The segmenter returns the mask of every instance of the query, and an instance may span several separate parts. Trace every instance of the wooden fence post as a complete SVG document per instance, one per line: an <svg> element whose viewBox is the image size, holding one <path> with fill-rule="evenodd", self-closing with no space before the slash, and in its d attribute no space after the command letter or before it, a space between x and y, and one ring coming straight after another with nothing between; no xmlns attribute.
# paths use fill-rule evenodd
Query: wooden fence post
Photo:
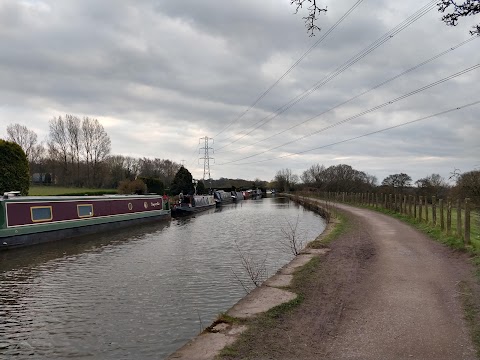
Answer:
<svg viewBox="0 0 480 360"><path fill-rule="evenodd" d="M439 203L440 219L440 226L442 231L444 231L445 228L444 213L443 199L439 199Z"/></svg>
<svg viewBox="0 0 480 360"><path fill-rule="evenodd" d="M470 231L471 233L470 224L470 199L466 197L464 207L465 207L465 211L464 218L465 216L464 223L464 244L469 246L470 242Z"/></svg>
<svg viewBox="0 0 480 360"><path fill-rule="evenodd" d="M423 219L422 218L422 201L423 197L421 196L419 196L419 217L420 223Z"/></svg>
<svg viewBox="0 0 480 360"><path fill-rule="evenodd" d="M435 227L437 222L436 209L436 196L432 196L432 222L434 227Z"/></svg>
<svg viewBox="0 0 480 360"><path fill-rule="evenodd" d="M462 231L461 214L462 209L461 207L461 203L460 199L457 199L457 236L462 237Z"/></svg>
<svg viewBox="0 0 480 360"><path fill-rule="evenodd" d="M413 218L416 219L417 217L417 199L416 195L413 195Z"/></svg>
<svg viewBox="0 0 480 360"><path fill-rule="evenodd" d="M428 197L426 196L424 196L425 210L425 218L427 225L429 221L429 220Z"/></svg>
<svg viewBox="0 0 480 360"><path fill-rule="evenodd" d="M451 231L451 223L452 203L450 198L447 198L447 222L446 227L447 231L447 235L450 235Z"/></svg>

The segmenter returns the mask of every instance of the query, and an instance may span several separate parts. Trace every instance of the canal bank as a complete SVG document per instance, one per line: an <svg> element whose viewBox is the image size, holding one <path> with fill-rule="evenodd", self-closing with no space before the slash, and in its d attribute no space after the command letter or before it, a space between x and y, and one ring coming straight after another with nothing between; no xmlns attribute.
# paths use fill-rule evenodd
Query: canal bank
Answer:
<svg viewBox="0 0 480 360"><path fill-rule="evenodd" d="M320 215L328 222L324 231L314 240L308 243L306 247L290 262L277 271L277 273L268 279L260 286L254 289L225 313L220 315L215 321L197 336L168 357L169 360L189 359L204 360L214 359L220 355L226 355L232 351L229 347L241 338L242 334L252 330L250 324L262 314L267 314L274 309L281 312L285 311L289 308L295 307L303 301L303 294L292 290L292 282L305 280L304 274L298 274L303 271L309 272L310 267L315 267L321 257L329 252L326 243L339 223L339 220L333 218L325 206L309 199L288 196L291 200Z"/></svg>

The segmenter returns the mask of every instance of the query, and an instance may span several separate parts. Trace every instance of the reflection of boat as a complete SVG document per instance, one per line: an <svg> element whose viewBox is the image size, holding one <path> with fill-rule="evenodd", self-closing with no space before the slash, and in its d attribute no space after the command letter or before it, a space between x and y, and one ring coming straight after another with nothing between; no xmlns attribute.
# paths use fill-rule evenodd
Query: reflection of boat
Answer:
<svg viewBox="0 0 480 360"><path fill-rule="evenodd" d="M171 215L168 205L168 201L164 201L160 195L115 195L93 196L64 196L24 197L15 192L5 193L0 202L0 250L36 244L88 234L115 228L119 228L157 220L169 219Z"/></svg>
<svg viewBox="0 0 480 360"><path fill-rule="evenodd" d="M213 195L188 195L183 197L178 204L174 204L172 208L172 215L174 217L187 215L206 210L215 206L215 200Z"/></svg>
<svg viewBox="0 0 480 360"><path fill-rule="evenodd" d="M263 196L262 191L259 189L255 189L257 190L252 190L251 194L251 198L254 199L261 199Z"/></svg>

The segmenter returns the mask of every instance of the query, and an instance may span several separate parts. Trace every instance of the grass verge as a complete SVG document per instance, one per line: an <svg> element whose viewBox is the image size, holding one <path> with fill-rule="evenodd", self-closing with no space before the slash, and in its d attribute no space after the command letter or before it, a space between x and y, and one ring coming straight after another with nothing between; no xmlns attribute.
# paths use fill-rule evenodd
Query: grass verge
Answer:
<svg viewBox="0 0 480 360"><path fill-rule="evenodd" d="M331 242L343 233L349 229L349 223L347 217L342 214L338 212L336 218L329 224L327 224L327 228L332 223L333 229L325 236L320 235L318 238L311 242L307 245L309 248L318 249L327 247Z"/></svg>
<svg viewBox="0 0 480 360"><path fill-rule="evenodd" d="M472 339L476 348L477 358L480 358L480 324L479 320L480 316L479 306L475 301L475 297L471 288L466 282L461 282L459 285L460 292L464 313L465 318L469 327Z"/></svg>

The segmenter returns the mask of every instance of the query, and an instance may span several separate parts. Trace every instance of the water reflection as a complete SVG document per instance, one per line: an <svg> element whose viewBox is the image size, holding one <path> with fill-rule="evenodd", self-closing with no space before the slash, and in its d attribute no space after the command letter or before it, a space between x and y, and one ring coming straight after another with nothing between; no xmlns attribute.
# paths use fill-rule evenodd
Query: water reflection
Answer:
<svg viewBox="0 0 480 360"><path fill-rule="evenodd" d="M324 224L318 216L292 205L287 199L277 197L256 201L246 201L166 223L136 227L78 239L0 253L0 357L61 359L79 357L90 359L162 359L200 331L200 317L204 325L212 321L217 314L228 309L245 294L233 275L232 269L240 270L240 261L235 250L235 241L245 250L261 256L268 254L267 268L271 274L292 258L277 246L282 224L301 215L300 231L311 240L323 230Z"/></svg>

